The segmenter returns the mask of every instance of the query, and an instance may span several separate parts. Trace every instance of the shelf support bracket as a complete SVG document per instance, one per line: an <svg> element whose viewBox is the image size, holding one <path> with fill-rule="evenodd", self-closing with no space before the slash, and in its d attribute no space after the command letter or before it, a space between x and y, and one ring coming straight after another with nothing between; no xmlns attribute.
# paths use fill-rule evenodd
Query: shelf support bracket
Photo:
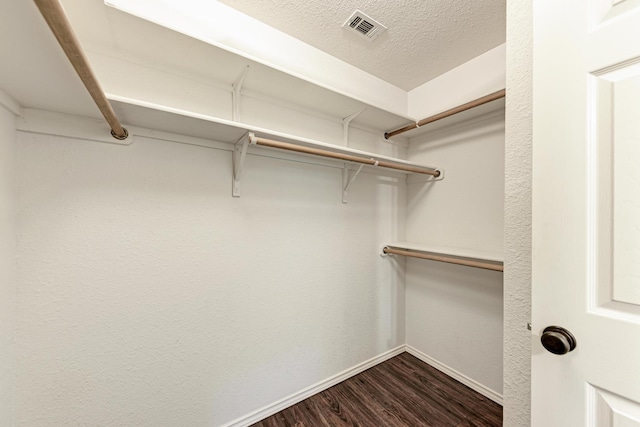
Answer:
<svg viewBox="0 0 640 427"><path fill-rule="evenodd" d="M240 121L240 115L241 93L242 85L250 67L248 64L241 72L238 76L234 82L232 86L233 89L232 94L232 119L237 122Z"/></svg>
<svg viewBox="0 0 640 427"><path fill-rule="evenodd" d="M348 142L349 126L351 121L353 120L366 110L366 107L361 110L350 115L344 118L343 119L343 138L344 146L348 146Z"/></svg>
<svg viewBox="0 0 640 427"><path fill-rule="evenodd" d="M233 176L232 179L232 197L240 197L240 181L249 144L256 145L257 140L252 132L248 132L243 135L243 137L235 143L232 155Z"/></svg>
<svg viewBox="0 0 640 427"><path fill-rule="evenodd" d="M345 163L343 171L343 191L342 202L346 204L348 200L348 191L350 187L353 183L363 168L364 164L361 164L355 172L349 176L349 169L348 164Z"/></svg>

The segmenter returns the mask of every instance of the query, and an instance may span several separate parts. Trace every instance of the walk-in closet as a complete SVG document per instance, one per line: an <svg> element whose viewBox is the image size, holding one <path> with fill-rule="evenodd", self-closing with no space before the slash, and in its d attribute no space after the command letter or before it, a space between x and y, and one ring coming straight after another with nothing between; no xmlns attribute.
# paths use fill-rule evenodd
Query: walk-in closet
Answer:
<svg viewBox="0 0 640 427"><path fill-rule="evenodd" d="M573 124L571 120L554 121L551 113L578 92L552 99L549 89L532 95L533 6L514 1L304 2L254 2L243 0L6 0L0 7L0 69L0 426L8 426L364 426L531 426L532 393L534 414L546 414L541 378L569 378L591 343L572 321L556 315L551 303L531 316L532 258L536 277L559 276L573 249L546 258L539 243L574 231L573 222L548 238L545 227L555 225L548 198L532 196L532 125L544 130ZM569 194L555 210L580 205L575 182L556 176L574 153L551 156L552 133L546 134L537 154L550 178L537 169L538 194L551 196L561 181ZM593 380L589 400L616 413L615 389ZM551 63L544 28L563 28L550 21L539 29L541 66ZM612 85L622 78L605 67L593 75ZM534 303L552 291L554 280L545 280L550 288L534 288ZM536 74L541 87L552 87L548 67ZM571 396L569 379L557 387L558 395ZM540 106L539 122L532 121L532 106ZM540 1L539 15L552 6Z"/></svg>

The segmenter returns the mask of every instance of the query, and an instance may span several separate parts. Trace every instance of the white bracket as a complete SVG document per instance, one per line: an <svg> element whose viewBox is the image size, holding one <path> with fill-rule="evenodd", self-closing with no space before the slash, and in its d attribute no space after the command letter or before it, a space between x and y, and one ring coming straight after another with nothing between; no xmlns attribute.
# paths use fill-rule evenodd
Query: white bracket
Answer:
<svg viewBox="0 0 640 427"><path fill-rule="evenodd" d="M235 143L232 155L233 176L232 179L232 197L240 197L240 181L249 144L254 145L256 144L257 140L255 136L252 132L248 132L243 135L243 137Z"/></svg>
<svg viewBox="0 0 640 427"><path fill-rule="evenodd" d="M442 168L437 168L437 170L441 174L437 177L421 174L408 174L406 180L407 184L429 183L432 182L440 181L444 180L445 176L445 170Z"/></svg>
<svg viewBox="0 0 640 427"><path fill-rule="evenodd" d="M345 163L343 171L343 191L342 202L346 204L348 199L348 191L350 187L355 180L358 175L361 171L364 165L365 164L361 164L357 170L350 177L348 164Z"/></svg>
<svg viewBox="0 0 640 427"><path fill-rule="evenodd" d="M344 146L348 146L348 140L349 126L351 121L353 120L366 110L366 107L361 110L350 115L344 118L343 119L343 136Z"/></svg>
<svg viewBox="0 0 640 427"><path fill-rule="evenodd" d="M233 89L232 94L232 109L233 107L232 116L232 120L237 122L240 121L240 115L241 91L244 80L247 74L250 67L247 65L241 72L238 76L234 82L232 86Z"/></svg>
<svg viewBox="0 0 640 427"><path fill-rule="evenodd" d="M384 250L388 245L385 244L385 245L380 246L379 251L379 255L384 258L387 257L392 257L396 256L393 254L387 253L386 254Z"/></svg>

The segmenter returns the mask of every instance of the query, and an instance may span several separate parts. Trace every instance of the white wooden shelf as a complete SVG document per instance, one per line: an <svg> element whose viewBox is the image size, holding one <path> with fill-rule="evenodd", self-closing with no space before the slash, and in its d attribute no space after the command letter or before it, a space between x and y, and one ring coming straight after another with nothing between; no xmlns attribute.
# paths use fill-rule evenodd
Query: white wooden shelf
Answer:
<svg viewBox="0 0 640 427"><path fill-rule="evenodd" d="M247 132L254 132L258 137L273 139L307 147L323 149L338 153L358 155L414 167L442 170L434 166L417 164L405 160L356 149L336 145L242 123L154 104L129 98L106 94L118 116L122 118L122 122L131 125L206 139L214 139L222 142L235 143Z"/></svg>
<svg viewBox="0 0 640 427"><path fill-rule="evenodd" d="M210 38L199 39L195 26L199 21L182 28L176 26L187 18L183 16L178 19L168 18L170 22L154 22L135 16L135 10L123 11L100 2L75 2L66 6L72 25L89 57L91 65L105 91L174 107L182 108L190 104L190 110L218 116L215 105L240 94L249 97L281 101L288 105L339 120L362 111L353 121L353 125L358 125L377 131L382 138L385 130L405 125L415 119L407 115L405 110L385 104L381 95L364 99L358 95L280 68L242 51L231 48ZM204 94L212 97L210 106L202 102ZM151 8L150 13L169 6L162 4ZM88 16L92 17L90 26L85 23ZM227 119L233 119L230 107ZM204 26L200 31L213 30Z"/></svg>
<svg viewBox="0 0 640 427"><path fill-rule="evenodd" d="M397 250L405 252L407 256L414 256L420 258L431 259L427 257L433 256L433 260L474 267L498 271L502 271L504 258L502 253L461 248L455 248L422 244L410 242L395 242L384 245L381 249L381 256L392 255L384 250Z"/></svg>
<svg viewBox="0 0 640 427"><path fill-rule="evenodd" d="M297 146L366 159L376 164L366 167L377 172L383 163L392 164L384 167L393 168L394 166L414 168L416 172L397 170L393 171L406 174L438 171L437 175L429 178L434 181L444 179L444 169L433 166L422 165L391 157L369 152L331 144L215 117L187 111L115 95L108 95L107 95L115 111L125 125L129 125L206 139L213 139L235 145L234 154L234 184L232 194L236 197L240 196L239 181L235 175L241 171L247 149L247 135L260 138L274 140ZM348 188L363 167L350 176L349 165L351 161L334 159L344 164L343 179L343 202L346 203ZM241 144L246 145L242 150ZM301 153L300 155L313 155Z"/></svg>
<svg viewBox="0 0 640 427"><path fill-rule="evenodd" d="M210 27L195 19L191 23L201 29L194 32L193 25L175 26L182 20L168 19L154 8L149 9L140 1L141 9L120 3L120 10L95 2L84 2L72 15L101 17L89 28L78 23L80 40L87 40L90 64L95 71L116 114L114 121L132 126L233 144L233 197L240 197L240 180L247 153L256 148L294 152L298 155L323 157L331 162L342 162L343 202L347 201L347 191L363 168L382 175L387 170L408 174L422 174L429 176L428 181L444 179L444 171L438 168L348 147L350 125L360 124L368 132L382 136L385 129L407 123L406 116L366 102L343 91L314 79L291 72L230 47L209 34ZM313 126L308 126L307 117L342 124L342 146L281 132L285 130L303 134L313 132ZM278 131L260 127L274 125L263 119L274 106L282 109L301 110L303 118L292 115L290 121ZM377 99L382 106L397 105L387 103L384 96L365 96L369 101ZM243 123L243 114L252 117L246 120L259 125ZM372 88L384 89L388 85L373 84ZM104 34L104 38L94 38L95 34ZM327 134L316 134L320 139Z"/></svg>

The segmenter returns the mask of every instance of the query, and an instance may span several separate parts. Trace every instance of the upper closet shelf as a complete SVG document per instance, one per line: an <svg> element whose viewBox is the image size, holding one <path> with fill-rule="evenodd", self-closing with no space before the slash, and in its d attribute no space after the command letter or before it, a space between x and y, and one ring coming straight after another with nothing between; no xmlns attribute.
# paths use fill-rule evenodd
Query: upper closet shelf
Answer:
<svg viewBox="0 0 640 427"><path fill-rule="evenodd" d="M228 45L233 41L222 36L215 24L204 25L202 20L212 19L219 20L220 16L196 16L193 20L186 15L188 6L177 2L112 1L88 0L82 2L64 1L69 19L105 92L240 122L250 114L248 106L264 101L303 111L338 122L349 119L352 125L374 131L381 137L386 129L398 127L416 119L407 115L406 92L351 66L344 65L347 69L332 67L323 62L314 62L296 50L279 49L272 55L311 72L312 76L299 70L277 65L277 61L268 61ZM229 37L244 40L250 44L255 40L247 35L256 29L254 24L233 27ZM273 50L272 43L256 38L262 47ZM208 2L211 7L227 9L225 5L215 2ZM167 8L173 10L173 15L160 12Z"/></svg>
<svg viewBox="0 0 640 427"><path fill-rule="evenodd" d="M249 145L260 146L329 158L345 162L343 170L343 202L346 202L346 193L364 166L389 169L432 176L434 180L443 178L443 172L434 167L421 165L368 152L294 136L246 124L240 122L240 91L247 73L246 66L233 84L231 120L223 119L187 106L178 109L175 99L167 105L168 96L161 105L140 93L131 97L105 94L78 40L59 0L35 0L44 18L73 66L112 129L111 134L116 140L125 141L130 133L122 126L118 116L129 124L177 133L234 143L233 158L233 196L240 196L240 179ZM368 109L364 108L350 114L342 119L345 146L348 140L349 123ZM171 34L168 44L177 34L149 23L145 23L152 33L159 31L163 35ZM278 71L271 82L277 80L275 76L285 77L282 83L286 86L300 80ZM136 84L127 91L135 93L138 86L151 86L154 92L163 87L156 81L152 85ZM176 85L184 95L192 93L182 87L189 79L183 79ZM359 168L350 175L349 163L359 164ZM111 75L127 74L123 69L117 69ZM139 30L140 20L129 23ZM181 40L194 41L188 37ZM132 80L128 74L125 81ZM264 71L269 68L261 66ZM333 93L325 90L326 94Z"/></svg>
<svg viewBox="0 0 640 427"><path fill-rule="evenodd" d="M444 169L433 166L422 165L399 159L378 154L331 144L218 118L112 95L107 95L115 111L124 122L131 125L208 139L235 144L233 164L234 168L234 176L233 195L237 197L240 193L239 184L245 157L249 146L259 146L334 159L345 163L343 174L343 202L346 202L346 192L364 166L372 168L383 168L405 173L423 174L431 177L433 181L444 179ZM359 164L359 168L350 175L347 163Z"/></svg>
<svg viewBox="0 0 640 427"><path fill-rule="evenodd" d="M127 124L207 139L214 139L222 142L236 143L248 132L252 132L259 138L270 139L301 146L354 156L359 158L375 160L371 166L380 166L398 170L403 172L427 174L442 179L443 175L443 170L434 166L422 165L391 157L365 151L327 143L259 127L159 105L152 104L147 102L106 94L119 117ZM383 164L374 165L375 161ZM389 162L394 166L386 166Z"/></svg>
<svg viewBox="0 0 640 427"><path fill-rule="evenodd" d="M409 242L395 242L383 246L381 249L381 256L394 255L399 255L431 260L497 271L503 271L503 255L496 252L435 246Z"/></svg>

